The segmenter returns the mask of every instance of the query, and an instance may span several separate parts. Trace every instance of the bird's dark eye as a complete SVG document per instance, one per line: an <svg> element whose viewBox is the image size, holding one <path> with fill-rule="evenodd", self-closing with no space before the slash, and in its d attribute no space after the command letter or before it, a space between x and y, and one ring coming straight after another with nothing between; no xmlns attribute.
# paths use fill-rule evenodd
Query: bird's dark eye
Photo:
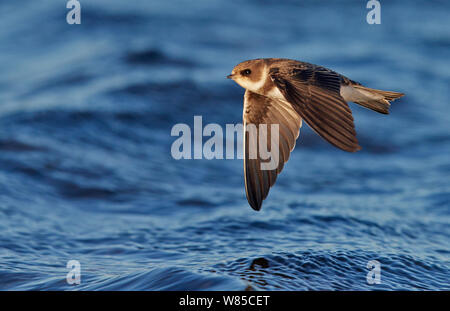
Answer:
<svg viewBox="0 0 450 311"><path fill-rule="evenodd" d="M246 76L250 75L251 74L251 70L250 69L246 69L241 71L241 75Z"/></svg>

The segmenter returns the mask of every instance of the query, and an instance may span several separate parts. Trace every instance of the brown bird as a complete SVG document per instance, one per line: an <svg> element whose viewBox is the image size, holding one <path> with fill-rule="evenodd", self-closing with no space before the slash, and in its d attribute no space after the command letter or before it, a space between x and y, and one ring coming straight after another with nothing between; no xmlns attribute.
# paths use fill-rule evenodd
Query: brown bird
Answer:
<svg viewBox="0 0 450 311"><path fill-rule="evenodd" d="M294 148L303 120L320 136L333 145L345 151L352 152L360 150L356 136L352 114L347 102L353 102L380 113L389 114L390 101L405 95L397 92L385 91L368 88L337 73L321 66L289 59L268 58L244 61L235 66L228 78L233 80L245 89L243 114L244 134L244 172L246 195L250 206L255 210L260 210L263 202ZM275 166L264 166L269 158L277 160ZM263 144L271 157L260 152ZM276 125L278 129L277 134L271 125ZM261 130L261 125L266 125L266 131ZM255 131L249 128L260 129Z"/></svg>

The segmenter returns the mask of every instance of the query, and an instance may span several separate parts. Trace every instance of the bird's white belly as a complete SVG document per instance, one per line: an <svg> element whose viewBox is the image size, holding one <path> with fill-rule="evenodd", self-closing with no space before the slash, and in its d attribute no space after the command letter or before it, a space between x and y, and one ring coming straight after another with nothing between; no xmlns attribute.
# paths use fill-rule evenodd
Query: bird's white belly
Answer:
<svg viewBox="0 0 450 311"><path fill-rule="evenodd" d="M357 102L375 100L379 100L384 98L380 95L379 95L366 91L362 89L357 89L349 85L342 85L340 89L340 94L344 99L347 102Z"/></svg>
<svg viewBox="0 0 450 311"><path fill-rule="evenodd" d="M363 99L367 99L367 94L363 94L361 91L356 89L351 86L348 86L342 85L340 89L340 94L344 99L346 102L350 102L357 101ZM269 92L267 92L266 96L271 98L281 100L287 102L286 98L284 96L277 87L273 87Z"/></svg>
<svg viewBox="0 0 450 311"><path fill-rule="evenodd" d="M340 91L340 95L343 97L346 102L352 102L360 98L361 96L361 94L355 89L351 86L347 85L341 85Z"/></svg>
<svg viewBox="0 0 450 311"><path fill-rule="evenodd" d="M287 101L283 94L280 91L277 87L273 87L268 93L267 91L267 97L279 100L286 101Z"/></svg>

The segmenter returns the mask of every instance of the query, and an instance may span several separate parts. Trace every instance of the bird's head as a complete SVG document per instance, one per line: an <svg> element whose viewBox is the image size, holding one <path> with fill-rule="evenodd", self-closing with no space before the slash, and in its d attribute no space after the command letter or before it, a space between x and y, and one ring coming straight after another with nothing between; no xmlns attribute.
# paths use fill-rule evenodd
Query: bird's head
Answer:
<svg viewBox="0 0 450 311"><path fill-rule="evenodd" d="M251 91L256 92L264 85L266 73L266 67L264 59L256 59L242 62L235 66L232 71L232 73L226 77L233 80L242 87Z"/></svg>

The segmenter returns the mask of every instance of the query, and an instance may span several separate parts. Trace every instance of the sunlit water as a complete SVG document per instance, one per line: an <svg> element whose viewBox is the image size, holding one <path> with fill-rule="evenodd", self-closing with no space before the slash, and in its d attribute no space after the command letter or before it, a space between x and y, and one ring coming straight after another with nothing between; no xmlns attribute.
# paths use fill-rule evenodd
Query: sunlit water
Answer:
<svg viewBox="0 0 450 311"><path fill-rule="evenodd" d="M227 290L262 289L277 290L336 289L340 290L449 289L450 201L450 95L450 26L448 1L382 1L382 25L367 25L365 1L105 1L82 1L82 25L67 25L65 1L36 1L1 1L0 11L0 290ZM304 126L297 146L260 212L252 211L245 198L242 160L174 160L171 156L171 127L177 123L193 124L193 115L203 115L203 123L238 124L242 117L242 89L225 78L235 64L243 60L262 57L288 57L328 66L370 87L405 92L406 96L393 104L389 117L351 105L362 150L354 155L337 150ZM81 263L81 285L71 286L66 283L67 261L74 259ZM367 263L373 259L381 263L381 284L367 284Z"/></svg>

